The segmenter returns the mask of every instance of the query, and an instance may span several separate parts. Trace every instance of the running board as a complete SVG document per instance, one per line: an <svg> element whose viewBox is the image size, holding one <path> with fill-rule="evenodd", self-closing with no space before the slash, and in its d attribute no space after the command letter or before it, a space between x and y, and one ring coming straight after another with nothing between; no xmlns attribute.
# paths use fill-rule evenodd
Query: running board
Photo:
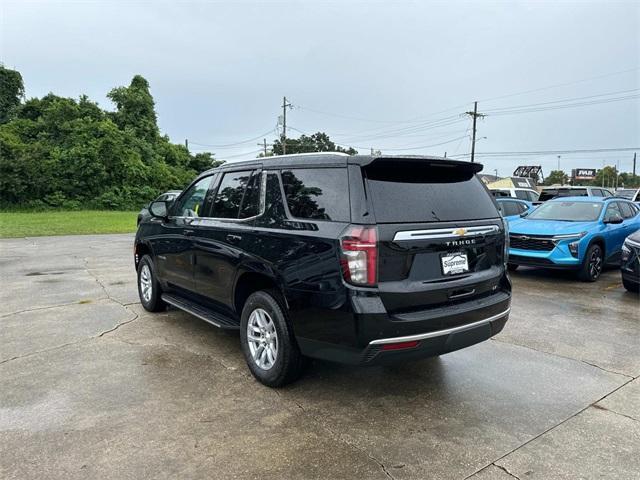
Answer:
<svg viewBox="0 0 640 480"><path fill-rule="evenodd" d="M215 326L222 329L227 329L238 330L240 326L238 321L214 311L182 297L172 294L163 293L160 298L167 303Z"/></svg>

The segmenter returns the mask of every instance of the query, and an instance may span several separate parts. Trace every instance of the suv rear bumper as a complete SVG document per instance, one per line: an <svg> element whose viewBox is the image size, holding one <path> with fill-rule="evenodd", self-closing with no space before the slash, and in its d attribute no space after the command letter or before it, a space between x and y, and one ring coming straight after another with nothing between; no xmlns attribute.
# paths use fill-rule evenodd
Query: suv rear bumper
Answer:
<svg viewBox="0 0 640 480"><path fill-rule="evenodd" d="M400 316L377 313L354 313L354 320L365 339L361 347L338 344L298 337L298 343L303 354L312 357L342 363L358 365L374 365L395 363L440 355L464 348L486 340L500 332L506 323L510 312L510 293L503 291L488 298ZM418 342L410 348L389 350L390 346L405 342ZM356 312L361 309L354 304ZM367 303L371 303L371 296Z"/></svg>

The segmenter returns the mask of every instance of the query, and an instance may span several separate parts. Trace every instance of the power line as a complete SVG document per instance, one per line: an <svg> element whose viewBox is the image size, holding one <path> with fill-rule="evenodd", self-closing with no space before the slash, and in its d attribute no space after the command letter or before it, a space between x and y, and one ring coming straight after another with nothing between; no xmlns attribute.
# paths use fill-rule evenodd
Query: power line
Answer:
<svg viewBox="0 0 640 480"><path fill-rule="evenodd" d="M520 108L521 109L514 108L510 110L503 110L487 111L487 115L493 116L497 116L514 114L538 112L586 106L601 104L611 103L640 98L640 95L628 95L630 96L625 96L605 99L571 103L544 107Z"/></svg>
<svg viewBox="0 0 640 480"><path fill-rule="evenodd" d="M595 153L618 152L635 151L640 150L640 147L621 147L617 148L584 149L574 150L552 150L530 151L497 152L485 152L476 154L476 156L489 157L518 156L541 155L572 154ZM460 154L452 156L459 157L469 157L471 154Z"/></svg>
<svg viewBox="0 0 640 480"><path fill-rule="evenodd" d="M189 142L194 145L215 148L228 148L233 147L247 143L250 143L256 141L265 136L275 131L272 127L271 129L255 137L249 139L227 144L207 144L193 141Z"/></svg>
<svg viewBox="0 0 640 480"><path fill-rule="evenodd" d="M640 88L634 88L634 89L611 92L587 96L581 97L577 97L565 99L560 99L552 101L531 104L496 108L487 110L489 112L493 112L511 109L516 109L548 105L553 104L567 102L571 102L581 100L586 100L595 98L600 97L616 95L621 94L625 94L640 91Z"/></svg>

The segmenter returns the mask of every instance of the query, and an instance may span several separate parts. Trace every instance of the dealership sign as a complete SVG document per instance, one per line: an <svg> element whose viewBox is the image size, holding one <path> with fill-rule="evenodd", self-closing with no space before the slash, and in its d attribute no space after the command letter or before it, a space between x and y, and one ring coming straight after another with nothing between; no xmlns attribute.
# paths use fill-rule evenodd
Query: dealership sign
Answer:
<svg viewBox="0 0 640 480"><path fill-rule="evenodd" d="M572 177L577 180L592 180L596 177L597 169L590 169L581 168L577 169L572 169Z"/></svg>

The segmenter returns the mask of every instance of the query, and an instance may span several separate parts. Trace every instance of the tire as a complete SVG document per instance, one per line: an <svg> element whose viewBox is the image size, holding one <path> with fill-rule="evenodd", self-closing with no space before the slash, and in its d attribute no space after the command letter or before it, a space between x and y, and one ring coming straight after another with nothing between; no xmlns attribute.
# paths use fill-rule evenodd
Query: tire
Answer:
<svg viewBox="0 0 640 480"><path fill-rule="evenodd" d="M635 293L639 293L640 291L640 283L633 283L630 281L624 278L622 278L622 282L625 289L630 292Z"/></svg>
<svg viewBox="0 0 640 480"><path fill-rule="evenodd" d="M508 263L507 266L508 271L512 272L518 269L519 265L511 263Z"/></svg>
<svg viewBox="0 0 640 480"><path fill-rule="evenodd" d="M151 312L157 312L166 309L166 304L161 298L162 289L157 279L153 262L149 255L144 255L139 262L137 276L138 282L138 290L140 301L144 309Z"/></svg>
<svg viewBox="0 0 640 480"><path fill-rule="evenodd" d="M242 350L249 369L254 377L261 383L270 387L281 387L296 380L302 372L304 364L304 358L301 354L294 337L293 332L282 307L283 303L278 301L281 297L277 292L270 290L264 290L253 293L249 296L243 308L240 327L240 338Z"/></svg>
<svg viewBox="0 0 640 480"><path fill-rule="evenodd" d="M592 244L588 249L584 258L583 263L578 272L578 277L581 281L590 282L595 282L599 277L602 272L604 264L604 258L602 248L597 244Z"/></svg>

